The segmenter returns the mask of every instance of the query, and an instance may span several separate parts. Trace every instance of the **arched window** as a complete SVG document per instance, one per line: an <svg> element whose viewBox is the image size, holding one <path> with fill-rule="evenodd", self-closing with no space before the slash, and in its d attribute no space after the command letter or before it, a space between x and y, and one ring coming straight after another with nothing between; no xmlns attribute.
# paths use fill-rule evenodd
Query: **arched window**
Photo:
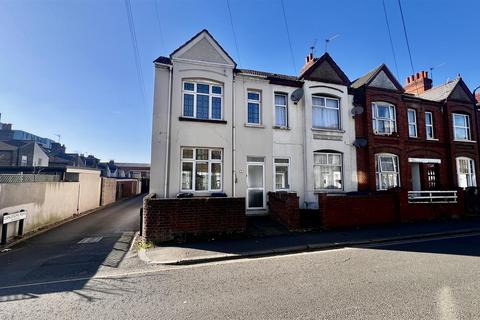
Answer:
<svg viewBox="0 0 480 320"><path fill-rule="evenodd" d="M326 150L323 150L314 152L314 190L343 190L343 181L342 177L343 167L343 163L342 154L338 152Z"/></svg>
<svg viewBox="0 0 480 320"><path fill-rule="evenodd" d="M399 165L398 156L394 154L385 153L375 154L376 182L377 190L387 190L391 188L398 187L400 186L399 169Z"/></svg>
<svg viewBox="0 0 480 320"><path fill-rule="evenodd" d="M222 85L215 83L202 80L185 80L183 83L183 111L182 116L187 117L201 119L206 119L221 120L223 117L222 105L223 93L223 89Z"/></svg>
<svg viewBox="0 0 480 320"><path fill-rule="evenodd" d="M458 186L462 188L476 186L475 165L474 160L466 157L456 157L457 172Z"/></svg>
<svg viewBox="0 0 480 320"><path fill-rule="evenodd" d="M372 102L372 120L373 130L375 134L385 135L389 135L397 131L396 119L395 106L389 103L383 102Z"/></svg>

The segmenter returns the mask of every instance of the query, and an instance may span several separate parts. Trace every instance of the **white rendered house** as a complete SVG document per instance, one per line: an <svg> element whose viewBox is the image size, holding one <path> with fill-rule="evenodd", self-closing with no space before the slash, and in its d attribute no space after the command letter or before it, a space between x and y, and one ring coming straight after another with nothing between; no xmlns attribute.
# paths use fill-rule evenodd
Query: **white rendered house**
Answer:
<svg viewBox="0 0 480 320"><path fill-rule="evenodd" d="M207 31L203 30L167 57L161 57L155 60L155 83L152 142L151 180L150 191L160 197L174 197L179 193L192 193L196 196L208 196L214 193L224 193L229 196L246 198L248 213L265 212L268 191L289 191L298 193L301 208L317 208L317 192L348 192L357 190L355 127L352 111L353 95L349 94L349 80L327 53L316 59L310 54L299 76L289 76L237 68L234 61Z"/></svg>

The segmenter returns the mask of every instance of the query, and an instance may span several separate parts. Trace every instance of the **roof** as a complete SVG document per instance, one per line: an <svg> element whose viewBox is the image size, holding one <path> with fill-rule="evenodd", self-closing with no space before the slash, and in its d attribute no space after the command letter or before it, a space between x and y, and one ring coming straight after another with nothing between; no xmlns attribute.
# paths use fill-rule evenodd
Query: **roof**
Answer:
<svg viewBox="0 0 480 320"><path fill-rule="evenodd" d="M428 100L437 101L442 101L448 98L459 82L460 82L461 78L456 78L458 79L448 81L445 83L441 85L437 86L418 95L417 96L424 99Z"/></svg>
<svg viewBox="0 0 480 320"><path fill-rule="evenodd" d="M359 78L355 80L354 81L351 85L351 87L356 89L361 87L366 84L371 80L373 79L374 75L376 75L385 65L386 64L381 64L381 65L375 68Z"/></svg>
<svg viewBox="0 0 480 320"><path fill-rule="evenodd" d="M257 76L268 78L275 78L287 80L295 81L299 80L298 77L289 75L273 73L255 70L247 69L235 69L235 72L241 74Z"/></svg>
<svg viewBox="0 0 480 320"><path fill-rule="evenodd" d="M0 141L0 150L3 151L13 151L17 150L17 147L13 145L7 143L3 141Z"/></svg>
<svg viewBox="0 0 480 320"><path fill-rule="evenodd" d="M154 63L157 63L171 65L172 63L172 62L170 58L163 56L158 57L155 61L154 59Z"/></svg>
<svg viewBox="0 0 480 320"><path fill-rule="evenodd" d="M324 82L331 83L337 83L342 84L347 86L351 83L349 79L345 73L341 69L329 54L326 51L321 57L315 58L309 63L303 67L300 74L299 79L307 79ZM316 69L321 66L324 62L328 63L333 70L332 70L335 74L338 79L338 81L335 79L323 76L318 79L318 75L314 76Z"/></svg>
<svg viewBox="0 0 480 320"><path fill-rule="evenodd" d="M143 168L150 168L150 163L117 163L116 161L115 165L118 167L126 167Z"/></svg>

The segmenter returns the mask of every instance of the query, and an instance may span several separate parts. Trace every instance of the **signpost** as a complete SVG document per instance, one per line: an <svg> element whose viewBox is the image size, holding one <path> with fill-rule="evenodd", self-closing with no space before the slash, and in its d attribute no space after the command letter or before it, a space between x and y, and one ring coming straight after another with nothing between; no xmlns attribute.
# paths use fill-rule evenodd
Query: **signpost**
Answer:
<svg viewBox="0 0 480 320"><path fill-rule="evenodd" d="M7 230L8 224L14 222L19 221L18 232L18 236L23 236L24 220L26 219L27 215L27 211L23 210L20 211L12 213L6 213L3 215L2 228L2 234L1 238L0 245L5 245L7 241Z"/></svg>

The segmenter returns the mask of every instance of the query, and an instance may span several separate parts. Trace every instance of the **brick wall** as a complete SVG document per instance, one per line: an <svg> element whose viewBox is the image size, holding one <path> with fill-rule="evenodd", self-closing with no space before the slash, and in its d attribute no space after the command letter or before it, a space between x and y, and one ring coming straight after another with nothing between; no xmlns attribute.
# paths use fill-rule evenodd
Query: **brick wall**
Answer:
<svg viewBox="0 0 480 320"><path fill-rule="evenodd" d="M270 215L276 220L285 226L290 230L296 230L300 228L300 217L299 202L299 198L296 193L278 192L269 192L268 194Z"/></svg>
<svg viewBox="0 0 480 320"><path fill-rule="evenodd" d="M459 189L457 193L457 203L408 203L408 191L402 191L381 192L356 195L337 195L319 194L319 209L322 216L323 226L329 229L371 225L380 225L446 218L454 218L464 216L464 191Z"/></svg>
<svg viewBox="0 0 480 320"><path fill-rule="evenodd" d="M108 178L102 177L101 187L101 191L100 204L102 206L115 202L116 198L116 179L114 178Z"/></svg>
<svg viewBox="0 0 480 320"><path fill-rule="evenodd" d="M168 199L156 198L154 194L150 194L144 198L143 209L143 235L146 241L159 242L178 240L183 240L187 237L192 236L205 236L236 233L242 233L246 230L245 198L186 198L182 199L170 198Z"/></svg>

